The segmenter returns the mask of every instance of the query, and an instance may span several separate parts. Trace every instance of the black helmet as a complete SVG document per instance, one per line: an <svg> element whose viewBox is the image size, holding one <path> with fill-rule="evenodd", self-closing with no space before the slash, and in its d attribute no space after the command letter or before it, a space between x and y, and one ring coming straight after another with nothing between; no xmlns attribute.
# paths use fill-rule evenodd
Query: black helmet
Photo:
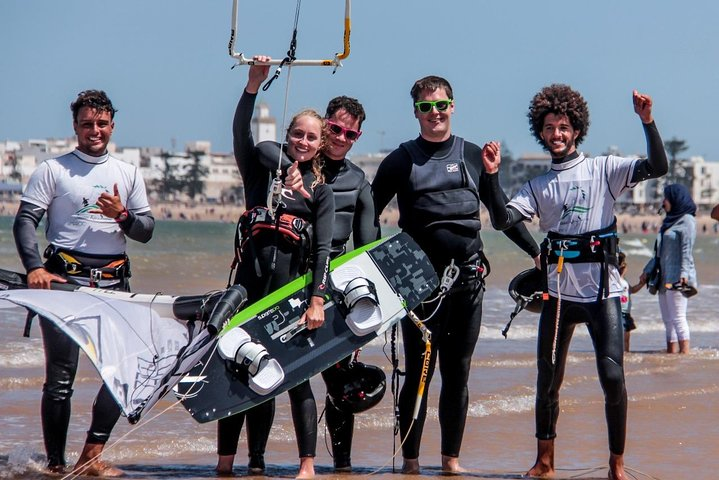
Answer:
<svg viewBox="0 0 719 480"><path fill-rule="evenodd" d="M357 362L347 364L339 363L329 369L326 376L328 397L333 405L339 410L348 413L356 414L368 410L380 402L384 395L386 388L386 377L384 372L378 367Z"/></svg>
<svg viewBox="0 0 719 480"><path fill-rule="evenodd" d="M536 268L532 268L521 272L510 281L508 288L509 295L516 303L515 309L510 315L510 320L502 331L502 334L506 339L508 331L515 316L524 309L534 313L541 313L543 302L543 276L542 271Z"/></svg>
<svg viewBox="0 0 719 480"><path fill-rule="evenodd" d="M541 313L542 307L543 282L542 271L536 268L533 268L523 271L513 278L509 284L508 289L509 294L516 303L522 306L517 313L523 309L525 309L533 313Z"/></svg>

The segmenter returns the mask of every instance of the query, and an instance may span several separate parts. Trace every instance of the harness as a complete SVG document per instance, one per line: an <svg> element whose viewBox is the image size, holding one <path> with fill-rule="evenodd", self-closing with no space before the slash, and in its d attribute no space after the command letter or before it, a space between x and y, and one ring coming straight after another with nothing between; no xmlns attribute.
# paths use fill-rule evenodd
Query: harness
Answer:
<svg viewBox="0 0 719 480"><path fill-rule="evenodd" d="M551 264L557 264L560 272L564 263L601 263L601 269L600 286L597 299L607 298L609 294L609 264L618 267L618 238L615 218L611 225L605 228L578 235L567 235L549 231L541 246L541 261L544 280L544 296L546 301L548 296L547 279L547 266Z"/></svg>
<svg viewBox="0 0 719 480"><path fill-rule="evenodd" d="M447 267L446 267L440 280L440 284L438 294L434 299L423 302L428 303L441 298L447 295L473 289L479 287L484 289L486 277L491 273L491 266L483 251L479 251L470 257L470 259L456 266L453 259Z"/></svg>
<svg viewBox="0 0 719 480"><path fill-rule="evenodd" d="M129 257L125 254L115 255L97 255L77 252L50 244L45 250L43 255L46 259L44 266L48 271L60 275L78 285L87 285L91 287L121 289L128 289L128 280L131 276ZM36 315L33 311L28 311L23 336L29 338L33 320Z"/></svg>
<svg viewBox="0 0 719 480"><path fill-rule="evenodd" d="M556 352L558 339L561 308L561 289L559 285L559 277L563 270L564 263L601 263L601 270L597 301L609 297L609 264L618 267L618 240L615 217L613 221L608 227L578 235L566 235L549 231L541 246L541 258L543 290L543 300L549 300L547 280L548 264L557 264L557 305L555 319L555 329L552 348L552 365L556 364Z"/></svg>
<svg viewBox="0 0 719 480"><path fill-rule="evenodd" d="M123 283L131 277L129 257L125 253L118 255L100 255L81 253L51 245L46 248L44 255L46 259L45 266L48 270L76 280L85 278L91 287L105 287L119 283ZM80 284L86 283L79 280Z"/></svg>
<svg viewBox="0 0 719 480"><path fill-rule="evenodd" d="M308 267L312 245L312 226L310 222L291 214L278 212L273 216L267 207L258 206L244 212L240 217L237 224L235 235L235 255L231 267L233 271L241 261L248 247L255 260L255 270L258 277L263 276L257 257L257 248L255 244L255 237L260 234L273 232L275 236L275 248L271 265L271 271L273 271L276 263L276 249L280 237L288 243L299 248L301 255L300 265L303 270Z"/></svg>
<svg viewBox="0 0 719 480"><path fill-rule="evenodd" d="M489 262L483 251L479 251L468 261L459 266L459 276L458 278L459 284L454 286L449 292L452 293L474 287L479 282L484 289L485 279L491 272L491 267Z"/></svg>

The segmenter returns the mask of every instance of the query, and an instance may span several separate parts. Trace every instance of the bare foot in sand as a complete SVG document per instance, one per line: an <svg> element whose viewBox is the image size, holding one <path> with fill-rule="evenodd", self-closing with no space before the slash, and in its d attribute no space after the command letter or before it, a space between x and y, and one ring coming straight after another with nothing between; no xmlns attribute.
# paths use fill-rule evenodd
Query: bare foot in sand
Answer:
<svg viewBox="0 0 719 480"><path fill-rule="evenodd" d="M406 474L420 474L420 467L418 459L407 459L405 458L403 462L402 471L401 473Z"/></svg>
<svg viewBox="0 0 719 480"><path fill-rule="evenodd" d="M610 452L609 467L609 471L608 476L609 480L626 480L624 469L623 455L616 455Z"/></svg>
<svg viewBox="0 0 719 480"><path fill-rule="evenodd" d="M300 457L300 469L296 479L310 479L315 477L314 462L314 457Z"/></svg>
<svg viewBox="0 0 719 480"><path fill-rule="evenodd" d="M442 472L446 474L458 474L465 473L468 471L460 466L458 457L454 457L442 455Z"/></svg>
<svg viewBox="0 0 719 480"><path fill-rule="evenodd" d="M525 477L553 478L555 474L554 465L554 439L550 440L538 440L537 458L533 467L526 472Z"/></svg>
<svg viewBox="0 0 719 480"><path fill-rule="evenodd" d="M218 455L218 462L215 468L215 472L220 476L233 476L233 471L234 455Z"/></svg>

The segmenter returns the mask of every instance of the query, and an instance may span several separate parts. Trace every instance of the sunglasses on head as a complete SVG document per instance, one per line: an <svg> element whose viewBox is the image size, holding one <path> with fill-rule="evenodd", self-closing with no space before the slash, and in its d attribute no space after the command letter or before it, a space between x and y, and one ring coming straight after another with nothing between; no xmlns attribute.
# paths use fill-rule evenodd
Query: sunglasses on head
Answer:
<svg viewBox="0 0 719 480"><path fill-rule="evenodd" d="M435 101L421 101L415 102L415 106L419 112L425 114L430 113L433 107L437 109L438 112L443 112L447 110L452 104L453 100L439 100Z"/></svg>
<svg viewBox="0 0 719 480"><path fill-rule="evenodd" d="M349 140L352 141L357 140L363 132L345 128L335 123L328 120L327 122L328 128L330 132L338 136L342 134Z"/></svg>

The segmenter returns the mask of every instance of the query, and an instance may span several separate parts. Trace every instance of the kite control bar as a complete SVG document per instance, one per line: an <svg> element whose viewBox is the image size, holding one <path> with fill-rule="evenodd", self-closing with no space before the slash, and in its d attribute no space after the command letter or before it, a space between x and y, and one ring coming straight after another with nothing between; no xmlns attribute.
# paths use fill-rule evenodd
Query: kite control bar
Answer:
<svg viewBox="0 0 719 480"><path fill-rule="evenodd" d="M349 56L350 50L350 29L351 23L350 19L351 5L351 0L345 0L345 7L344 30L343 41L344 49L342 53L336 53L332 59L320 59L316 60L300 59L292 59L289 64L293 66L334 66L335 68L341 66L341 61ZM235 49L238 13L238 0L233 0L231 35L230 40L228 45L229 55L237 60L239 65L279 65L284 61L280 59L273 60L266 62L258 62L250 58L246 58L243 53L237 53Z"/></svg>

